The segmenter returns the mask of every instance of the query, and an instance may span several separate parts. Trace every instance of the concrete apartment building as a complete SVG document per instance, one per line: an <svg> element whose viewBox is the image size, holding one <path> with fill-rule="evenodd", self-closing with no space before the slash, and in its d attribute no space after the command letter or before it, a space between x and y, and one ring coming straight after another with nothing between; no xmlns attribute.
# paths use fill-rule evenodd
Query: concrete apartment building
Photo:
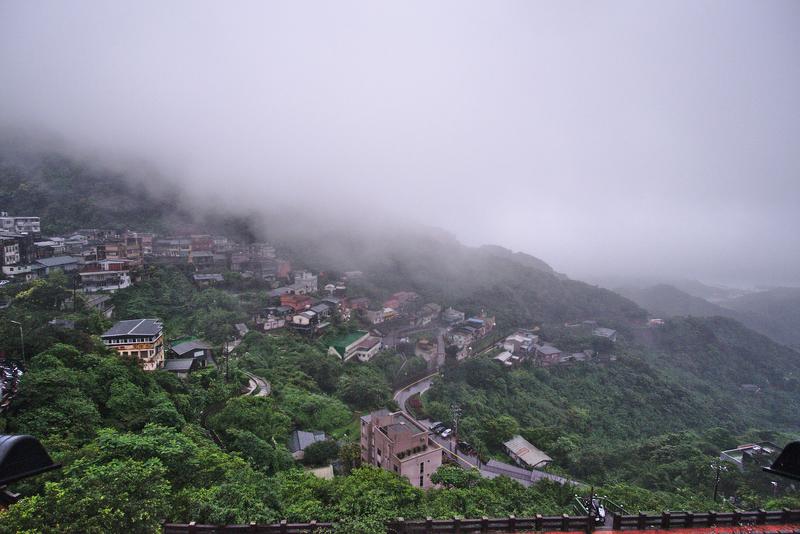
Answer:
<svg viewBox="0 0 800 534"><path fill-rule="evenodd" d="M404 477L414 486L426 489L436 486L430 480L431 475L442 465L443 455L442 449L436 442L429 438L428 431L402 411L391 413L387 410L381 410L361 417L361 463L376 466Z"/></svg>
<svg viewBox="0 0 800 534"><path fill-rule="evenodd" d="M81 279L82 292L89 293L103 291L113 292L119 289L128 288L131 284L130 272L128 265L128 260L110 260L106 259L87 264L78 272Z"/></svg>
<svg viewBox="0 0 800 534"><path fill-rule="evenodd" d="M40 217L20 216L9 216L7 212L0 212L0 229L22 233L39 234L40 232Z"/></svg>

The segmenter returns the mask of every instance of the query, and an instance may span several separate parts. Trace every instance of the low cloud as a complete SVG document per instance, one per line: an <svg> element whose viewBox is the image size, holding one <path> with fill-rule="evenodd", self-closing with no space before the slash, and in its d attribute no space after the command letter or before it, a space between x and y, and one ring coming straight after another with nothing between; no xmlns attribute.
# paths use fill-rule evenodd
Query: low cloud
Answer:
<svg viewBox="0 0 800 534"><path fill-rule="evenodd" d="M191 199L229 210L325 214L345 226L421 223L441 226L469 244L496 243L537 255L572 276L637 275L696 277L711 281L800 284L800 158L800 62L800 6L795 2L684 2L656 5L625 1L603 6L583 3L475 2L324 3L104 2L7 2L0 5L0 127L44 132L73 154L120 167L151 165L157 178L179 185Z"/></svg>

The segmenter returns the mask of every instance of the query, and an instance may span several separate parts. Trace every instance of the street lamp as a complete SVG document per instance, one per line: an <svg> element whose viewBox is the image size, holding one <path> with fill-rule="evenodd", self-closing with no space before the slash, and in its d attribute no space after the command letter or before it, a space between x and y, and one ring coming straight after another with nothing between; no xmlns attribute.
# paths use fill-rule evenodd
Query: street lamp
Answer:
<svg viewBox="0 0 800 534"><path fill-rule="evenodd" d="M17 321L12 320L8 320L12 323L17 325L19 329L20 335L20 344L22 359L23 362L25 362L25 355L24 340L23 327L21 323Z"/></svg>

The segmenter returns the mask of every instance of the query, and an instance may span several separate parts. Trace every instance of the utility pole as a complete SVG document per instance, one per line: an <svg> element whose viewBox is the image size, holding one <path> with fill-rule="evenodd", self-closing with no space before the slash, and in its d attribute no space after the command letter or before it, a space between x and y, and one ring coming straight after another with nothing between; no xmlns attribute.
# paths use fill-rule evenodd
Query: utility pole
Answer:
<svg viewBox="0 0 800 534"><path fill-rule="evenodd" d="M25 353L24 338L23 327L21 323L17 321L11 320L10 321L10 322L17 325L19 329L20 337L20 343L21 353L23 364L26 360L25 359Z"/></svg>
<svg viewBox="0 0 800 534"><path fill-rule="evenodd" d="M718 487L720 482L721 476L721 472L728 470L724 467L723 467L719 461L711 464L712 469L715 469L715 476L713 497L713 501L716 502L718 494Z"/></svg>
<svg viewBox="0 0 800 534"><path fill-rule="evenodd" d="M456 444L456 453L457 451L458 437L458 433L459 419L461 415L462 411L460 405L457 403L453 403L451 406L451 412L453 420L454 426L454 431L453 438Z"/></svg>
<svg viewBox="0 0 800 534"><path fill-rule="evenodd" d="M226 367L225 378L226 382L229 382L229 367L230 347L229 342L226 337L225 348L225 353L226 357L225 359L226 363Z"/></svg>

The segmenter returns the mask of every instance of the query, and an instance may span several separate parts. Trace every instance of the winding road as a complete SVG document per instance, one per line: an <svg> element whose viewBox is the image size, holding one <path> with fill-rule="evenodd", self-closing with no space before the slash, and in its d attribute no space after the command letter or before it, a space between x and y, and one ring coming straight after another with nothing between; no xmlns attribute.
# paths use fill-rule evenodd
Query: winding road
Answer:
<svg viewBox="0 0 800 534"><path fill-rule="evenodd" d="M242 370L242 371L249 379L248 391L243 395L252 395L258 397L265 397L271 395L271 384L264 379L250 372Z"/></svg>
<svg viewBox="0 0 800 534"><path fill-rule="evenodd" d="M572 480L539 470L527 470L512 464L491 460L484 464L478 457L465 454L457 448L454 437L450 438L443 438L431 431L430 436L435 441L463 468L476 468L484 478L494 478L500 476L506 476L515 480L526 487L531 485L540 480L547 479L563 484L581 485L580 483ZM430 388L434 379L438 375L438 371L395 391L393 398L403 411L423 427L428 428L430 421L415 419L406 409L406 401L415 394L422 394Z"/></svg>

